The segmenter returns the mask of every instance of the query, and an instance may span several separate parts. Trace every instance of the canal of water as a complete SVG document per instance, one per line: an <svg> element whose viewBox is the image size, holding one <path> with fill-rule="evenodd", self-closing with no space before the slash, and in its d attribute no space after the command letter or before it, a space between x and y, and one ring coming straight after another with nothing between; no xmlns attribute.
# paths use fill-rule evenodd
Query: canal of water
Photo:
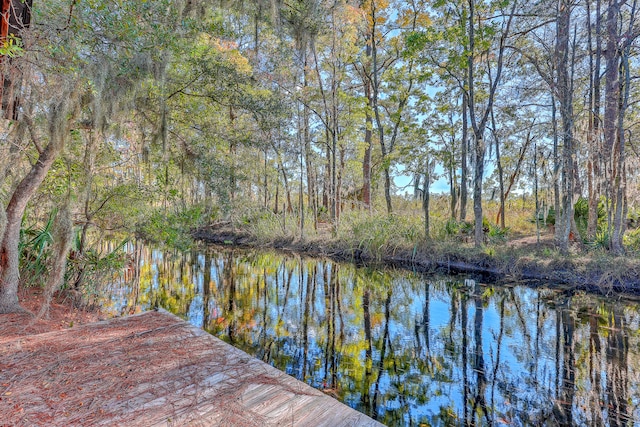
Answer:
<svg viewBox="0 0 640 427"><path fill-rule="evenodd" d="M387 269L375 269L266 251L210 248L188 252L163 252L138 243L128 245L131 261L125 273L105 291L105 309L121 314L161 306L254 356L327 393L387 425L632 425L640 422L640 344L638 304L579 293L517 285L501 286L478 282L464 276L427 275Z"/></svg>

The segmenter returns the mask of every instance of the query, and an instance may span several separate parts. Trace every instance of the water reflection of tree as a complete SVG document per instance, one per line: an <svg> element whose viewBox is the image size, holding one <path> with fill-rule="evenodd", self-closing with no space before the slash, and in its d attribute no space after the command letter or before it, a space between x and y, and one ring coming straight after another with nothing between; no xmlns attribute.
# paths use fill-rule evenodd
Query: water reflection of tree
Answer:
<svg viewBox="0 0 640 427"><path fill-rule="evenodd" d="M422 355L422 336L424 336L424 341L425 359L430 366L431 355L430 346L430 286L428 281L425 281L425 301L422 312L421 317L417 318L415 324L414 328L416 344L416 350L417 354Z"/></svg>
<svg viewBox="0 0 640 427"><path fill-rule="evenodd" d="M192 265L188 262L191 254L174 251L161 253L155 250L150 252L150 264L155 265L155 273L151 267L145 283L141 283L141 289L147 293L150 307L162 307L173 313L184 316L188 314L191 304L197 293L192 273Z"/></svg>
<svg viewBox="0 0 640 427"><path fill-rule="evenodd" d="M600 316L596 313L589 313L589 363L588 367L589 375L589 379L592 389L588 399L588 405L590 409L592 423L597 426L604 425L601 411L602 407L600 398L601 394L601 370L600 366L601 362L601 344L599 332L599 320Z"/></svg>
<svg viewBox="0 0 640 427"><path fill-rule="evenodd" d="M553 414L555 421L563 425L573 425L573 408L575 389L575 369L574 338L575 324L573 316L571 312L571 297L564 297L564 300L559 303L555 308L556 318L556 354L555 358L556 386L556 397L553 410Z"/></svg>
<svg viewBox="0 0 640 427"><path fill-rule="evenodd" d="M124 280L129 287L129 293L126 304L123 310L123 314L133 314L140 303L141 268L143 257L143 251L144 245L138 239L134 239L130 246L129 258L125 268Z"/></svg>
<svg viewBox="0 0 640 427"><path fill-rule="evenodd" d="M607 349L606 353L607 363L607 384L606 388L609 419L609 426L624 426L629 425L632 421L628 413L628 402L629 398L628 389L629 385L628 374L628 337L624 330L624 317L620 306L615 304L609 316L610 324L610 330L607 342Z"/></svg>
<svg viewBox="0 0 640 427"><path fill-rule="evenodd" d="M400 275L400 280L389 272L271 254L223 251L203 254L161 254L144 249L139 291L129 287L125 296L146 306L157 304L183 315L193 306L209 330L272 364L331 393L388 424L482 425L520 420L523 425L559 424L630 425L637 403L637 336L629 337L628 330L637 328L638 315L625 305L602 301L595 309L592 297L577 297L559 291L493 288L494 292L476 284L471 290L457 283ZM203 306L195 304L201 297Z"/></svg>
<svg viewBox="0 0 640 427"><path fill-rule="evenodd" d="M312 296L315 292L317 268L317 264L314 264L309 272L309 269L304 269L304 266L301 262L301 281L306 281L306 286L304 294L304 306L302 324L303 326L302 331L303 347L302 368L301 373L302 379L306 379L309 366L309 325L312 309Z"/></svg>
<svg viewBox="0 0 640 427"><path fill-rule="evenodd" d="M384 324L383 333L381 341L380 356L377 368L377 378L374 386L374 390L372 402L372 415L374 419L378 419L378 410L381 392L380 389L380 382L382 377L383 377L385 365L385 360L387 349L389 342L389 327L390 309L392 292L389 288L384 305Z"/></svg>
<svg viewBox="0 0 640 427"><path fill-rule="evenodd" d="M483 329L484 311L482 293L480 286L476 284L473 294L473 298L475 307L474 318L474 341L475 345L473 353L473 369L476 374L476 392L472 399L472 410L473 416L469 425L475 425L475 415L480 411L490 425L492 422L487 409L486 398L486 390L487 382L485 368L482 333Z"/></svg>
<svg viewBox="0 0 640 427"><path fill-rule="evenodd" d="M365 346L364 375L360 391L361 401L361 406L366 413L372 413L370 392L372 377L372 367L373 363L372 354L372 339L371 316L371 291L369 283L360 283L363 288L362 293L363 323L365 339L364 346Z"/></svg>
<svg viewBox="0 0 640 427"><path fill-rule="evenodd" d="M344 336L341 306L339 301L340 291L339 268L338 264L333 263L323 270L323 277L325 301L325 312L326 332L327 338L325 350L324 372L323 385L326 390L337 393L339 388L338 383L338 355L336 349L337 341L343 342ZM338 318L341 321L337 322Z"/></svg>
<svg viewBox="0 0 640 427"><path fill-rule="evenodd" d="M211 320L211 308L212 286L211 273L212 255L211 251L204 251L203 283L203 318L202 327L206 330L210 328Z"/></svg>
<svg viewBox="0 0 640 427"><path fill-rule="evenodd" d="M502 345L505 329L505 303L507 296L501 291L499 306L499 330L498 335L495 340L496 342L496 346L494 362L491 378L491 392L490 407L493 412L490 424L495 422L498 410L495 399L495 393L498 382L499 370L501 366L501 359Z"/></svg>
<svg viewBox="0 0 640 427"><path fill-rule="evenodd" d="M258 357L265 361L265 355L269 352L271 344L268 337L269 319L268 313L269 305L268 269L264 266L262 269L261 281L259 275L257 281L257 286L259 290L262 286L262 291L257 293L258 299L262 298L262 305L261 318L258 343L259 344ZM258 300L255 306L259 307L260 302Z"/></svg>
<svg viewBox="0 0 640 427"><path fill-rule="evenodd" d="M226 296L226 312L228 320L227 336L229 340L229 342L233 344L235 340L236 322L236 299L235 301L236 293L235 256L233 251L228 251L225 255L225 260L223 269L224 285Z"/></svg>

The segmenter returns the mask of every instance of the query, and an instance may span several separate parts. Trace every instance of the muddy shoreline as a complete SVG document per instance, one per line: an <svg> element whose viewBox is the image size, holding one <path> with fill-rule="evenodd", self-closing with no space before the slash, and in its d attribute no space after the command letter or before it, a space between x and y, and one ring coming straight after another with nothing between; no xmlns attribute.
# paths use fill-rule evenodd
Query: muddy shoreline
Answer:
<svg viewBox="0 0 640 427"><path fill-rule="evenodd" d="M464 255L457 253L436 252L430 253L428 247L413 250L401 249L375 257L365 251L348 247L342 242L334 240L324 241L303 241L291 239L282 239L264 244L260 244L247 232L226 227L207 226L192 231L192 238L207 244L229 247L274 249L314 257L325 257L335 261L350 262L360 265L378 265L406 269L422 273L437 272L452 274L470 274L483 280L501 283L526 281L529 286L535 287L542 286L570 291L583 291L610 297L640 298L640 273L637 260L631 261L623 257L612 259L617 267L609 269L589 258L582 258L577 261L568 257L563 259L547 258L533 252L506 259L499 259L483 253Z"/></svg>

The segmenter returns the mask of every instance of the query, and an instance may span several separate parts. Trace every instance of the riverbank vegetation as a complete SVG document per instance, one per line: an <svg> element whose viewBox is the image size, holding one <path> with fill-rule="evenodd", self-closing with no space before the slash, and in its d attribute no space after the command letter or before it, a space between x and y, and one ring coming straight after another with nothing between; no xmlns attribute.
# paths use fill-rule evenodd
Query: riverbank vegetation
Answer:
<svg viewBox="0 0 640 427"><path fill-rule="evenodd" d="M77 289L125 260L100 246L107 238L120 241L133 234L175 246L187 246L189 230L222 222L260 242L295 241L310 245L337 242L356 256L380 258L402 250L412 255L461 254L460 260L487 269L535 258L552 272L561 264L572 270L600 265L595 278L614 277L622 287L638 270L640 200L638 167L637 4L591 0L576 4L562 0L537 2L370 0L351 2L302 0L286 3L242 2L217 5L202 1L4 0L0 49L2 72L0 256L0 313L19 310L17 286L38 282L48 294L63 285ZM514 241L527 242L528 252L516 252Z"/></svg>

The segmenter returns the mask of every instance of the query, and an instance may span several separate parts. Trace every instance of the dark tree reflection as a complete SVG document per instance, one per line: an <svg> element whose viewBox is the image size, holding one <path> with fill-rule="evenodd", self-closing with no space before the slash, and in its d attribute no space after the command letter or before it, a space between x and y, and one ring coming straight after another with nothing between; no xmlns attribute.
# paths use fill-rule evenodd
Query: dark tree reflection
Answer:
<svg viewBox="0 0 640 427"><path fill-rule="evenodd" d="M475 414L480 413L485 417L487 424L493 424L488 412L486 400L486 390L487 382L485 370L485 366L483 346L483 330L484 310L482 298L482 289L476 283L473 293L473 298L475 307L474 322L474 341L475 345L473 355L473 369L476 374L476 392L472 400L472 411L474 415L471 420L471 425L476 425Z"/></svg>
<svg viewBox="0 0 640 427"><path fill-rule="evenodd" d="M575 323L574 318L570 309L570 299L568 299L565 306L561 311L562 335L563 348L562 352L563 356L562 363L562 385L561 385L558 404L559 404L560 412L559 420L565 425L573 425L573 411L575 388L575 364L574 343Z"/></svg>
<svg viewBox="0 0 640 427"><path fill-rule="evenodd" d="M211 253L207 250L204 254L203 283L203 321L202 325L205 330L207 330L210 328L211 318L211 309L210 305L212 296L211 264L212 257Z"/></svg>

